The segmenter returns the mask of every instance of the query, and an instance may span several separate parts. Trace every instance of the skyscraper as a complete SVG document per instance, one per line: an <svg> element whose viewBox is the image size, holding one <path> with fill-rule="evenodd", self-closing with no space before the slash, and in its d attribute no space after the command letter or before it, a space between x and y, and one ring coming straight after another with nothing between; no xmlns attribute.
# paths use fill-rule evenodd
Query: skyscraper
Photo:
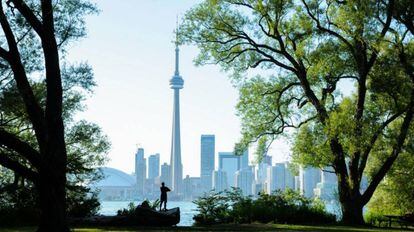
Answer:
<svg viewBox="0 0 414 232"><path fill-rule="evenodd" d="M249 167L249 153L247 148L240 157L240 165L239 169L245 169Z"/></svg>
<svg viewBox="0 0 414 232"><path fill-rule="evenodd" d="M144 191L146 175L146 160L144 157L144 149L139 147L135 155L135 170L136 180L137 190L138 196L142 197L144 195Z"/></svg>
<svg viewBox="0 0 414 232"><path fill-rule="evenodd" d="M265 186L265 183L267 179L267 170L272 164L272 157L268 155L264 155L262 159L258 165L256 173L257 177L257 184L260 184L262 188ZM263 189L256 189L256 192L261 191L265 189Z"/></svg>
<svg viewBox="0 0 414 232"><path fill-rule="evenodd" d="M227 181L227 174L226 172L221 170L216 170L218 171L213 171L213 187L216 192L222 191L228 188Z"/></svg>
<svg viewBox="0 0 414 232"><path fill-rule="evenodd" d="M235 184L235 175L236 171L240 170L240 156L237 156L232 153L234 152L220 152L218 153L219 157L219 170L225 172L227 177L227 186L228 188L237 186Z"/></svg>
<svg viewBox="0 0 414 232"><path fill-rule="evenodd" d="M165 163L161 166L161 172L160 181L165 183L166 186L171 186L171 169L169 164Z"/></svg>
<svg viewBox="0 0 414 232"><path fill-rule="evenodd" d="M203 188L204 191L208 191L212 189L212 174L214 170L215 158L215 136L213 135L201 135L201 154L200 175Z"/></svg>
<svg viewBox="0 0 414 232"><path fill-rule="evenodd" d="M243 194L243 195L247 196L252 194L253 185L254 175L252 168L247 168L249 167L236 171L235 177L236 187L240 188Z"/></svg>
<svg viewBox="0 0 414 232"><path fill-rule="evenodd" d="M270 156L266 154L265 154L262 159L261 163L265 163L269 165L270 167L272 164L272 156Z"/></svg>
<svg viewBox="0 0 414 232"><path fill-rule="evenodd" d="M185 175L187 176L183 179L183 196L185 200L191 200L192 192L193 188L191 180L189 175Z"/></svg>
<svg viewBox="0 0 414 232"><path fill-rule="evenodd" d="M159 176L160 172L160 154L157 153L157 154L150 155L148 158L148 177L149 179L153 179Z"/></svg>
<svg viewBox="0 0 414 232"><path fill-rule="evenodd" d="M280 190L284 191L285 189L285 164L283 163L276 163L275 166L268 167L268 172L267 176L268 180L267 192L270 193L274 191L275 190Z"/></svg>
<svg viewBox="0 0 414 232"><path fill-rule="evenodd" d="M173 76L170 80L170 88L173 89L174 93L173 115L172 132L171 157L170 156L171 176L171 186L172 190L177 194L181 193L182 189L182 176L183 174L181 158L181 152L180 129L180 115L179 92L183 87L184 81L179 73L179 54L178 41L176 41L175 58L175 72Z"/></svg>
<svg viewBox="0 0 414 232"><path fill-rule="evenodd" d="M320 181L320 169L312 167L305 167L307 168L300 167L299 172L300 191L302 195L309 198L314 196L314 189Z"/></svg>
<svg viewBox="0 0 414 232"><path fill-rule="evenodd" d="M285 162L285 189L289 188L293 190L295 189L295 177L289 168L289 162Z"/></svg>
<svg viewBox="0 0 414 232"><path fill-rule="evenodd" d="M335 194L337 190L337 177L335 173L332 172L334 171L332 167L326 167L322 170L320 170L321 182L317 183L316 187L314 189L314 195L319 198L323 200L333 200L337 199Z"/></svg>
<svg viewBox="0 0 414 232"><path fill-rule="evenodd" d="M300 182L300 177L298 176L293 177L295 178L295 182L294 187L295 185L294 190L296 191L300 191L300 185L301 187Z"/></svg>

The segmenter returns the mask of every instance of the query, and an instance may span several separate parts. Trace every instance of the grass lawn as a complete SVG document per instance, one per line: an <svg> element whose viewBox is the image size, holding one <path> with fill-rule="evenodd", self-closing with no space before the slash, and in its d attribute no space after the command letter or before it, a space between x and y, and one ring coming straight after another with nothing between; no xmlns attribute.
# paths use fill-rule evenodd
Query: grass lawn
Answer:
<svg viewBox="0 0 414 232"><path fill-rule="evenodd" d="M336 226L329 225L323 226L314 226L294 225L272 224L246 224L244 225L218 225L207 227L179 227L157 228L152 227L148 228L138 227L114 228L116 227L94 228L74 228L74 231L79 232L84 232L123 231L142 231L146 230L153 231L304 231L327 232L333 231L354 232L352 231L361 232L374 232L397 231L414 231L414 228L407 229L393 228L382 228L360 227ZM32 227L20 227L18 228L0 228L0 232L30 232L35 231L36 228Z"/></svg>

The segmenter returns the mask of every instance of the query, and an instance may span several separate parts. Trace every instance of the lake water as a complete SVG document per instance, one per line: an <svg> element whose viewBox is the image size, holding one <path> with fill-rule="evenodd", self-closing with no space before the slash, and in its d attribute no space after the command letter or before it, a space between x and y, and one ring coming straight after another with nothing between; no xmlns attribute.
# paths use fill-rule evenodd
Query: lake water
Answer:
<svg viewBox="0 0 414 232"><path fill-rule="evenodd" d="M196 209L196 205L195 204L191 202L179 201L169 201L167 205L167 208L171 208L180 207L180 221L179 226L191 226L193 223L193 217L196 212L195 209ZM102 201L101 204L101 210L98 212L103 215L116 215L117 211L123 208L127 208L130 201ZM142 202L133 202L136 206Z"/></svg>
<svg viewBox="0 0 414 232"><path fill-rule="evenodd" d="M196 213L196 206L193 202L177 201L169 201L166 208L180 207L180 221L179 226L191 226L194 222L193 217ZM98 212L103 215L116 215L118 210L123 208L127 208L130 201L102 201L101 204L101 210ZM327 203L326 208L328 212L338 215L339 211L339 206L333 203ZM134 202L135 206L142 202Z"/></svg>

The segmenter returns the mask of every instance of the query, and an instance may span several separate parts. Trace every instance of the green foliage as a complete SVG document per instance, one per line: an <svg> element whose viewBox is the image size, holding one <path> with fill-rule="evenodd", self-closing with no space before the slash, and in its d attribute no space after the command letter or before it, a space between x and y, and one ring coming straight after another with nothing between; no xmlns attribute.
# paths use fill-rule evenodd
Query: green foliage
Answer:
<svg viewBox="0 0 414 232"><path fill-rule="evenodd" d="M160 199L156 199L155 201L151 202L147 200L150 208L154 210L157 210L155 209L159 208L160 204Z"/></svg>
<svg viewBox="0 0 414 232"><path fill-rule="evenodd" d="M368 205L368 210L371 215L403 215L413 213L414 197L414 184L412 180L414 179L414 158L411 148L410 152L401 154L392 168L378 188ZM410 146L412 148L412 142Z"/></svg>
<svg viewBox="0 0 414 232"><path fill-rule="evenodd" d="M384 215L384 214L379 213L371 211L368 211L365 215L364 213L364 218L365 222L369 223L370 225L377 226L379 227L384 226L384 222L387 223L387 219Z"/></svg>
<svg viewBox="0 0 414 232"><path fill-rule="evenodd" d="M197 206L198 214L194 216L195 223L200 225L228 223L232 222L237 223L250 223L255 221L265 223L272 222L276 223L307 224L331 223L335 222L335 216L330 214L325 211L325 206L321 201L308 199L300 195L299 193L289 189L284 192L278 191L271 194L261 194L256 198L243 196L241 190L234 187L231 191L227 190L223 192L211 192L201 197L194 201Z"/></svg>
<svg viewBox="0 0 414 232"><path fill-rule="evenodd" d="M198 65L217 64L230 74L230 78L239 90L239 101L236 108L241 121L241 139L236 145L236 151L242 151L252 144L257 145L256 156L260 159L275 139L287 138L293 141L292 157L296 165L323 167L330 166L339 174L338 193L342 204L356 201L366 204L396 157L403 153L408 152L413 130L404 135L403 119L412 125L411 115L414 104L414 43L413 8L409 1L334 1L304 0L300 1L206 0L187 12L180 28L181 41L198 47L201 51L195 61ZM360 178L367 175L372 183L367 193L353 195L347 193L360 191ZM343 214L351 220L355 220L351 214ZM353 223L362 223L361 217ZM346 210L352 207L342 207Z"/></svg>
<svg viewBox="0 0 414 232"><path fill-rule="evenodd" d="M130 215L134 213L137 206L132 202L130 202L127 207L128 208L124 208L117 211L117 215L120 216L125 216Z"/></svg>
<svg viewBox="0 0 414 232"><path fill-rule="evenodd" d="M231 202L228 202L228 198L225 194L221 192L217 193L217 192L212 191L203 195L205 196L200 197L192 202L197 205L198 214L193 217L196 224L209 224L226 223L231 222L229 209Z"/></svg>
<svg viewBox="0 0 414 232"><path fill-rule="evenodd" d="M100 203L99 201L97 192L93 192L88 188L82 188L76 191L68 191L67 202L67 211L69 216L72 217L85 217L92 216L97 214L100 208Z"/></svg>
<svg viewBox="0 0 414 232"><path fill-rule="evenodd" d="M141 207L150 209L155 210L159 209L160 202L159 198L152 202L147 199L146 199L140 204L142 205L136 205L132 202L129 203L127 207L128 208L124 208L117 211L117 215L120 216L138 216L136 213L137 207Z"/></svg>

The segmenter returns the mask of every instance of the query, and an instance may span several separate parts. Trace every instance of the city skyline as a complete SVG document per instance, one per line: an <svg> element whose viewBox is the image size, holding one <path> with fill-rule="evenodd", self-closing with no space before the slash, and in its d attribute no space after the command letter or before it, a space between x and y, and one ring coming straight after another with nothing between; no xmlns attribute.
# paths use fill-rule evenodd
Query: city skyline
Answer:
<svg viewBox="0 0 414 232"><path fill-rule="evenodd" d="M108 0L95 1L101 10L100 14L87 17L88 37L75 44L68 54L68 59L75 62L88 62L93 68L97 85L93 94L86 100L86 111L77 115L76 119L84 119L97 123L108 136L113 146L107 157L111 160L105 165L130 173L134 171L133 162L129 161L139 146L145 147L147 154L160 153L160 163L169 162L171 149L171 118L173 102L168 84L174 65L173 51L175 46L173 42L177 15L181 18L184 12L199 2L186 0L165 2L157 0L141 2L126 0L119 3ZM231 151L240 137L240 119L236 116L235 105L237 104L238 92L232 85L227 75L214 65L195 67L193 61L198 51L194 46L180 46L181 74L186 77L186 89L180 93L181 113L181 149L183 168L183 175L199 176L200 157L193 155L199 152L199 134L216 134L216 149L222 151ZM288 145L276 144L277 150L269 153L275 156L274 160L282 160L289 152ZM166 20L147 20L158 16ZM135 22L149 22L138 27ZM112 28L113 33L107 33L108 28ZM122 77L123 81L118 80Z"/></svg>
<svg viewBox="0 0 414 232"><path fill-rule="evenodd" d="M211 190L218 192L229 190L233 187L239 188L244 196L254 195L262 193L270 194L277 190L283 191L290 189L297 191L309 198L316 197L324 201L329 202L336 200L337 179L331 167L320 168L300 166L298 172L292 172L289 161L272 163L270 156L265 155L261 162L255 164L247 162L250 153L246 150L241 157L231 152L212 152L215 148L215 135L200 135L201 145L199 154L205 162L200 162L201 176L191 176L187 175L181 179L182 184L180 192L172 191L171 199L177 201L191 201ZM100 189L99 198L104 201L157 199L159 195L159 187L163 181L167 187L171 187L173 180L170 165L166 163L159 165L159 154L151 154L145 158L145 148L138 148L135 157L135 175L125 173L120 170L105 167L101 169L105 177L90 187ZM211 168L211 159L217 157L220 166ZM366 188L367 179L363 176L361 188ZM208 177L212 185L206 184Z"/></svg>

